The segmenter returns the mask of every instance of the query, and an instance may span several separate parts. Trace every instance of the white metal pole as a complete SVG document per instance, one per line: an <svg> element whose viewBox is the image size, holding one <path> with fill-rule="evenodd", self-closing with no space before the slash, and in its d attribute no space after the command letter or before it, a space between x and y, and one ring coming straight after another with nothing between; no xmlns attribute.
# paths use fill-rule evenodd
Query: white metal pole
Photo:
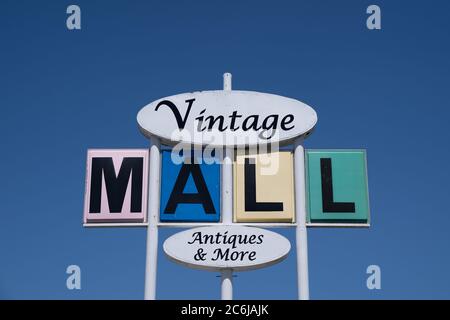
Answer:
<svg viewBox="0 0 450 320"><path fill-rule="evenodd" d="M158 138L152 137L150 140L150 150L149 173L148 202L148 223L147 232L146 255L145 280L145 300L156 300L156 282L157 268L158 246L158 228L157 224L158 220L160 201L160 190L161 168L161 159L160 142Z"/></svg>
<svg viewBox="0 0 450 320"><path fill-rule="evenodd" d="M225 148L223 154L221 170L222 168L221 181L221 201L222 223L225 224L231 224L233 219L233 170L232 165L234 154L234 148ZM233 294L232 269L225 269L221 271L221 294L222 300L232 300ZM226 72L223 76L223 89L226 91L232 91L232 75Z"/></svg>
<svg viewBox="0 0 450 320"><path fill-rule="evenodd" d="M306 215L306 194L305 171L305 154L303 144L303 136L295 141L294 160L295 182L295 193L296 221L297 219L296 236L297 266L298 296L299 300L309 300L309 286L308 263L308 249L307 238Z"/></svg>
<svg viewBox="0 0 450 320"><path fill-rule="evenodd" d="M232 276L233 278L232 272L233 274L232 269L223 269L221 273L221 294L222 300L232 300L233 298L233 287Z"/></svg>

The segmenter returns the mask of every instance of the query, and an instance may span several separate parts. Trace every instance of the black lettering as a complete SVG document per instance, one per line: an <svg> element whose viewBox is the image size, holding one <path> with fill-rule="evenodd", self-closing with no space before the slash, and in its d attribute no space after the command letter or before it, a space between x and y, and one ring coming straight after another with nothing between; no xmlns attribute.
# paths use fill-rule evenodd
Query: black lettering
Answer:
<svg viewBox="0 0 450 320"><path fill-rule="evenodd" d="M235 122L237 117L238 118L242 117L242 115L238 115L237 112L238 111L233 111L233 113L229 116L231 119L230 129L233 131L235 131L239 129L239 125L238 127L235 127Z"/></svg>
<svg viewBox="0 0 450 320"><path fill-rule="evenodd" d="M195 232L192 236L194 239L188 242L188 244L192 244L196 242L197 240L199 244L202 244L201 232Z"/></svg>
<svg viewBox="0 0 450 320"><path fill-rule="evenodd" d="M91 181L90 192L90 204L89 213L100 213L101 207L101 196L103 176L104 176L105 184L109 207L111 213L121 213L130 175L132 175L131 186L131 212L142 212L142 191L143 169L143 158L139 157L124 157L117 177L115 171L112 157L97 157L92 159Z"/></svg>
<svg viewBox="0 0 450 320"><path fill-rule="evenodd" d="M258 240L257 244L262 244L263 242L264 235L260 235L258 236Z"/></svg>
<svg viewBox="0 0 450 320"><path fill-rule="evenodd" d="M178 127L180 130L184 129L188 117L191 110L192 105L195 100L193 97L193 99L189 99L184 102L188 102L188 108L184 117L184 119L182 118L180 113L178 109L174 103L168 100L164 100L158 103L154 111L158 111L159 107L163 105L165 105L169 107L173 113L177 122Z"/></svg>
<svg viewBox="0 0 450 320"><path fill-rule="evenodd" d="M214 235L206 234L202 237L204 238L203 240L205 244L214 244Z"/></svg>
<svg viewBox="0 0 450 320"><path fill-rule="evenodd" d="M283 118L280 125L283 130L290 130L294 128L294 125L290 126L292 127L288 127L286 126L292 122L293 122L294 118L295 117L291 114L289 114L284 117Z"/></svg>
<svg viewBox="0 0 450 320"><path fill-rule="evenodd" d="M258 124L259 116L257 115L251 115L245 119L243 123L242 128L245 131L249 131L247 130L253 129L254 131L258 131L261 127L259 126L258 128ZM251 122L249 121L252 120Z"/></svg>
<svg viewBox="0 0 450 320"><path fill-rule="evenodd" d="M227 129L227 126L224 127L224 117L220 115L215 118L212 116L210 116L206 117L205 121L209 120L208 129L208 131L211 131L213 128L216 121L219 121L219 131L223 132L224 131Z"/></svg>
<svg viewBox="0 0 450 320"><path fill-rule="evenodd" d="M174 214L179 203L189 203L191 204L197 203L202 205L206 214L215 214L216 212L208 189L199 165L194 163L188 164L184 163L177 178L175 185L170 196L164 212L168 214ZM196 193L183 193L183 191L190 175L192 175L194 182L198 192Z"/></svg>
<svg viewBox="0 0 450 320"><path fill-rule="evenodd" d="M250 158L246 158L244 166L245 200L245 211L283 211L283 202L256 202L256 166L254 163L250 163Z"/></svg>
<svg viewBox="0 0 450 320"><path fill-rule="evenodd" d="M196 118L194 118L198 121L197 130L199 132L200 132L204 130L204 127L203 129L201 128L204 120L204 116L203 115L206 110L207 109L203 109L199 114L200 115Z"/></svg>
<svg viewBox="0 0 450 320"><path fill-rule="evenodd" d="M278 119L278 115L272 114L274 115L270 115L263 120L262 127L264 130L275 129L277 128ZM268 123L270 119L271 120L272 118L272 120L269 125Z"/></svg>
<svg viewBox="0 0 450 320"><path fill-rule="evenodd" d="M322 198L323 212L337 213L346 212L355 213L355 203L351 202L334 202L333 188L332 171L332 165L331 158L321 158L320 160L321 172Z"/></svg>
<svg viewBox="0 0 450 320"><path fill-rule="evenodd" d="M257 252L254 251L250 252L248 258L250 261L254 261L256 258L256 253Z"/></svg>
<svg viewBox="0 0 450 320"><path fill-rule="evenodd" d="M229 257L229 249L226 249L225 252L222 252L221 248L218 248L213 251L213 255L214 253L215 255L216 256L211 259L212 261L216 261L220 259L221 260L227 261L229 260L228 255Z"/></svg>

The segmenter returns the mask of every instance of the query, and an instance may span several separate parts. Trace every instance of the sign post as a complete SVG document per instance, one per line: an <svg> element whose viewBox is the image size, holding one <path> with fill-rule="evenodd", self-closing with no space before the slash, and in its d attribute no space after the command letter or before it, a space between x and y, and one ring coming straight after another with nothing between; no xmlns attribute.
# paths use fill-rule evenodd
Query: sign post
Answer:
<svg viewBox="0 0 450 320"><path fill-rule="evenodd" d="M144 300L156 300L156 283L158 247L158 221L160 201L160 189L161 179L160 175L161 171L161 157L160 142L158 138L152 137L150 141L149 181L148 192L148 223L147 232L146 255L145 280L145 291Z"/></svg>
<svg viewBox="0 0 450 320"><path fill-rule="evenodd" d="M233 214L233 169L232 165L234 156L234 151L233 147L224 147L223 153L221 182L222 186L221 200L222 206L222 224L227 225L232 224ZM221 296L222 300L232 300L233 296L233 281L232 283L233 273L232 269L225 269L221 271ZM223 76L223 87L224 91L232 91L232 75L226 72Z"/></svg>
<svg viewBox="0 0 450 320"><path fill-rule="evenodd" d="M295 142L294 148L294 164L295 186L295 197L296 213L297 217L296 238L297 262L298 300L309 300L309 283L308 260L307 230L306 225L306 197L305 174L305 153L303 145L303 137L299 137Z"/></svg>
<svg viewBox="0 0 450 320"><path fill-rule="evenodd" d="M369 226L370 222L370 212L367 177L367 163L365 150L355 149L350 149L342 150L307 150L306 155L307 174L308 214L307 220L311 225L320 226L327 224L331 226Z"/></svg>

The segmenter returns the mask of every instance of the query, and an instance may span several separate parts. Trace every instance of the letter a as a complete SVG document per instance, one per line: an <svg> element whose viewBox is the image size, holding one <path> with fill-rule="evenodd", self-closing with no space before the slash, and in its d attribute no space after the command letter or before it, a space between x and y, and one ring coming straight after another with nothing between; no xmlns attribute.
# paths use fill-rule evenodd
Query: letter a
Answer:
<svg viewBox="0 0 450 320"><path fill-rule="evenodd" d="M366 25L369 30L373 30L375 29L380 30L381 28L381 10L379 6L375 5L370 5L367 9L366 14L371 14L367 19Z"/></svg>
<svg viewBox="0 0 450 320"><path fill-rule="evenodd" d="M371 290L375 289L380 290L381 288L381 270L379 266L377 265L371 265L367 267L366 273L371 275L367 278L366 284L368 289Z"/></svg>
<svg viewBox="0 0 450 320"><path fill-rule="evenodd" d="M167 214L172 214L176 211L178 204L182 203L191 204L201 204L203 207L206 214L215 214L216 211L199 165L194 163L190 164L182 164L182 166L164 212ZM192 176L198 193L184 193L184 189L188 181L189 176Z"/></svg>
<svg viewBox="0 0 450 320"><path fill-rule="evenodd" d="M66 13L71 15L67 18L66 23L66 25L69 30L75 30L73 29L80 30L81 28L81 11L79 6L75 5L71 5L67 7Z"/></svg>
<svg viewBox="0 0 450 320"><path fill-rule="evenodd" d="M80 290L81 288L81 270L79 266L77 265L71 265L67 267L66 272L66 273L71 275L66 279L66 285L69 290L71 290L75 289Z"/></svg>

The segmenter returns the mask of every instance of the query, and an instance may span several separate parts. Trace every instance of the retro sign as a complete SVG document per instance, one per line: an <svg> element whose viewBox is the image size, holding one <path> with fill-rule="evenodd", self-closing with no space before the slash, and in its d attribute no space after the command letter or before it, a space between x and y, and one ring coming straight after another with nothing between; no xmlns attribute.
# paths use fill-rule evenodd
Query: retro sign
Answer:
<svg viewBox="0 0 450 320"><path fill-rule="evenodd" d="M121 222L145 222L147 217L147 196L148 174L148 150L132 149L113 150L111 149L89 149L87 156L87 162L85 196L84 207L84 223Z"/></svg>
<svg viewBox="0 0 450 320"><path fill-rule="evenodd" d="M307 172L308 212L308 221L314 223L352 223L369 224L369 203L367 173L366 154L365 150L307 150L306 155Z"/></svg>
<svg viewBox="0 0 450 320"><path fill-rule="evenodd" d="M223 299L232 299L232 272L268 267L286 258L291 248L289 240L276 233L263 229L243 225L250 224L265 227L287 226L296 227L297 273L299 299L309 299L307 228L312 226L365 227L370 224L366 155L365 150L304 150L303 141L317 124L317 114L311 107L297 100L268 93L231 90L231 74L224 73L224 90L185 93L162 98L147 105L138 112L137 119L140 131L150 140L149 150L88 150L84 215L84 226L147 226L147 237L145 287L145 299L155 299L159 227L196 227L173 235L163 242L164 252L173 261L192 268L221 272L221 290Z"/></svg>
<svg viewBox="0 0 450 320"><path fill-rule="evenodd" d="M203 91L176 95L160 99L151 103L140 110L137 116L138 125L145 136L158 136L165 143L169 145L180 143L215 146L243 146L274 143L290 143L297 137L307 133L313 129L317 121L316 112L309 106L297 100L272 94L247 91Z"/></svg>
<svg viewBox="0 0 450 320"><path fill-rule="evenodd" d="M276 233L264 229L249 227L227 225L229 226L217 226L196 228L177 233L166 240L163 245L164 251L169 258L178 263L192 268L205 270L216 271L227 268L236 271L245 271L269 266L279 262L286 258L291 248L290 242L284 237Z"/></svg>
<svg viewBox="0 0 450 320"><path fill-rule="evenodd" d="M234 218L235 222L293 222L295 217L293 157L291 151L283 151L267 153L249 153L244 150L238 150L234 164Z"/></svg>
<svg viewBox="0 0 450 320"><path fill-rule="evenodd" d="M162 166L161 170L162 174L161 187L160 221L165 222L218 222L220 219L220 166L217 159L213 157L208 157L192 155L182 155L166 150L162 154Z"/></svg>

